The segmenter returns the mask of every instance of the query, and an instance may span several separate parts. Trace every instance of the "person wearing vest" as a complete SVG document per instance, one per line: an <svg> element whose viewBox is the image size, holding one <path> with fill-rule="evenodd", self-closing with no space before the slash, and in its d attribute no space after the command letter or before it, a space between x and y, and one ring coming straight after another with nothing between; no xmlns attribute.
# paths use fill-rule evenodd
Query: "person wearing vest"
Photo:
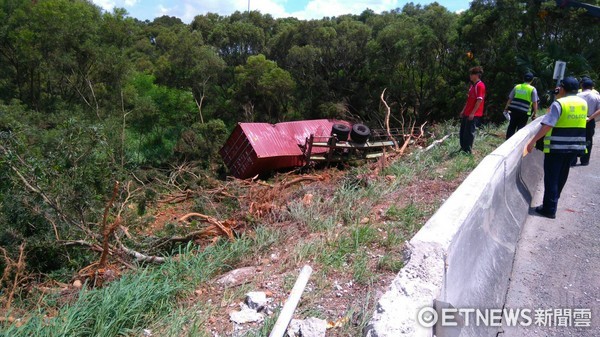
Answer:
<svg viewBox="0 0 600 337"><path fill-rule="evenodd" d="M529 118L535 119L538 108L538 102L539 98L536 88L531 85L534 77L532 73L529 72L524 75L524 83L515 86L509 95L504 111L505 116L510 115L509 123L506 135L506 139L509 139L514 133L522 128L526 125Z"/></svg>
<svg viewBox="0 0 600 337"><path fill-rule="evenodd" d="M531 152L535 146L537 141L543 138L544 166L544 191L543 204L534 209L537 214L553 219L556 217L557 207L561 192L568 178L572 160L579 154L586 153L586 138L587 102L576 95L579 87L578 81L573 77L566 77L561 81L556 101L552 103L549 113L543 116L541 122L541 128L527 146L527 153Z"/></svg>
<svg viewBox="0 0 600 337"><path fill-rule="evenodd" d="M470 84L466 103L460 114L461 122L459 137L460 141L461 150L469 154L471 153L473 143L477 126L478 126L483 115L484 105L484 101L486 90L484 83L480 80L483 73L482 67L477 66L472 68L469 70L470 80Z"/></svg>
<svg viewBox="0 0 600 337"><path fill-rule="evenodd" d="M584 78L580 83L583 90L576 95L580 97L586 101L588 105L588 121L586 127L586 143L587 153L579 155L581 165L585 166L589 165L590 157L593 145L593 137L595 133L595 126L596 128L595 118L589 118L600 109L600 94L599 94L593 90L594 82L589 78ZM577 158L575 160L572 164L572 166L576 166Z"/></svg>

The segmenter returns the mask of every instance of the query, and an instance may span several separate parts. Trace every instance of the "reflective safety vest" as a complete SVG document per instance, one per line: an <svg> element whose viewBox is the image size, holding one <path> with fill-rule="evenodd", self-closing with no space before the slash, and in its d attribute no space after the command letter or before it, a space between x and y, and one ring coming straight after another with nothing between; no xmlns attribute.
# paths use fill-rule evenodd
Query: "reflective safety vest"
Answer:
<svg viewBox="0 0 600 337"><path fill-rule="evenodd" d="M572 95L556 100L560 103L562 112L556 124L546 135L544 139L544 153L575 153L582 154L586 152L586 131L587 109L587 102L579 97Z"/></svg>
<svg viewBox="0 0 600 337"><path fill-rule="evenodd" d="M527 83L523 83L515 86L514 91L514 97L511 102L508 108L511 112L520 112L527 113L528 116L530 116L532 112L532 100L531 98L534 87Z"/></svg>

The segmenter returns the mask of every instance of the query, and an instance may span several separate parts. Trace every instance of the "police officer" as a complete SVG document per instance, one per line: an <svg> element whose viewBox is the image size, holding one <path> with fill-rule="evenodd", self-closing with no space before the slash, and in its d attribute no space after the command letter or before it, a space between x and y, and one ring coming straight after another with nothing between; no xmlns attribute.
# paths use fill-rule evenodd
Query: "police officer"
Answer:
<svg viewBox="0 0 600 337"><path fill-rule="evenodd" d="M595 83L589 78L584 78L580 83L583 90L576 95L580 97L587 101L588 107L588 117L590 117L598 110L600 110L600 95L593 88ZM596 124L594 118L588 118L586 129L586 143L587 153L579 155L581 164L583 166L589 165L590 157L593 145L593 138L595 131ZM576 164L577 158L575 160L572 164L572 166Z"/></svg>
<svg viewBox="0 0 600 337"><path fill-rule="evenodd" d="M576 95L579 87L578 81L572 77L567 77L561 81L556 101L552 103L549 113L543 116L541 122L541 128L527 146L527 152L530 153L538 140L544 137L544 191L543 204L535 208L535 212L545 217L554 219L556 215L558 200L568 177L572 160L579 154L585 153L586 147L586 135L587 105L586 101Z"/></svg>
<svg viewBox="0 0 600 337"><path fill-rule="evenodd" d="M504 110L504 114L509 120L509 125L506 134L506 139L508 139L517 131L525 126L529 117L535 120L538 107L538 94L536 88L531 85L534 77L532 73L529 72L524 74L524 83L516 85L510 93Z"/></svg>

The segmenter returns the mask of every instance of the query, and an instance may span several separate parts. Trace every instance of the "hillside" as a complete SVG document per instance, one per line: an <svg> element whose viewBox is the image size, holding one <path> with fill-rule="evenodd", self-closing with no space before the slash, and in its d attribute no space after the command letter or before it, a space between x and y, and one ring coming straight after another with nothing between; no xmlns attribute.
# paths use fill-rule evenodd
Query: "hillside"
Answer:
<svg viewBox="0 0 600 337"><path fill-rule="evenodd" d="M3 334L14 336L52 336L60 331L70 336L114 336L120 331L132 336L213 336L268 335L268 331L303 265L311 265L314 270L294 317L301 318L316 317L332 322L327 336L358 336L371 315L373 304L402 265L402 247L484 156L503 141L503 130L485 128L479 132L473 157L457 153L458 141L454 135L427 151L417 144L409 147L410 153L382 161L346 167L317 170L300 175L294 173L278 174L266 181L236 180L219 181L202 178L202 187L190 188L178 183L194 181L189 177L198 176L193 167L181 167L171 182L178 187L158 196L155 203L149 203L145 214L130 223L146 223L146 226L128 227L128 221L138 213L137 205L122 203L122 221L115 230L125 245L146 246L148 252L173 251L162 264L144 263L133 265L125 262L122 250L112 248L106 267L89 274L89 268L81 271L78 279L66 284L55 283L34 285L30 292L38 303L20 303L4 313L13 324L3 326ZM234 324L230 320L230 312L239 311L246 292L264 291L271 301L265 323ZM455 131L455 126L448 124L431 128L427 144ZM227 273L244 267L247 273L228 284L218 280ZM77 281L87 282L88 291L79 292ZM119 244L111 240L109 248Z"/></svg>

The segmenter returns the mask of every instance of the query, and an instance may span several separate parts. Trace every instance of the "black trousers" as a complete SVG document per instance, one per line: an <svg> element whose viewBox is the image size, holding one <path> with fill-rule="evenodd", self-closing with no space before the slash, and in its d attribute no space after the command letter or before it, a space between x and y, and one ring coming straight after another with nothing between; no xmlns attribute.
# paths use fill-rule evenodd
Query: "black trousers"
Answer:
<svg viewBox="0 0 600 337"><path fill-rule="evenodd" d="M596 128L595 120L592 120L586 123L586 143L587 153L585 154L580 155L580 161L582 165L586 165L589 164L590 157L592 149L593 143L593 137L595 133L595 126Z"/></svg>
<svg viewBox="0 0 600 337"><path fill-rule="evenodd" d="M517 131L526 126L529 117L526 112L511 112L510 116L511 116L507 130L506 135L506 139L508 139Z"/></svg>
<svg viewBox="0 0 600 337"><path fill-rule="evenodd" d="M573 153L546 153L544 160L544 188L543 207L545 211L554 214L556 213L558 201L563 188L566 183L569 173L572 161L576 159L577 154Z"/></svg>
<svg viewBox="0 0 600 337"><path fill-rule="evenodd" d="M475 136L476 129L480 124L480 117L474 117L473 120L469 120L468 117L462 117L461 120L460 132L459 137L461 150L467 153L471 153L473 143Z"/></svg>

